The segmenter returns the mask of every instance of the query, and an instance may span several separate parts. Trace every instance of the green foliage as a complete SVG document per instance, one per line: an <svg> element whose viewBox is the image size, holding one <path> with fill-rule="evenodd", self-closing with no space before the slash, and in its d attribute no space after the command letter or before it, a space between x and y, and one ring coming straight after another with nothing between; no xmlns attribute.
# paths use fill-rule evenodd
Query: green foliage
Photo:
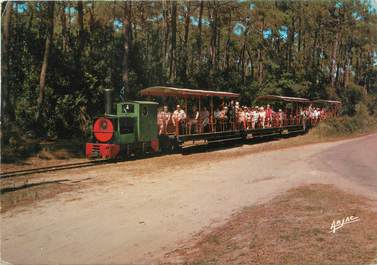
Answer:
<svg viewBox="0 0 377 265"><path fill-rule="evenodd" d="M340 92L340 97L341 95L343 105L342 106L342 110L343 114L350 115L355 115L357 106L361 102L365 103L366 100L364 89L360 86L352 83L346 87L342 90Z"/></svg>
<svg viewBox="0 0 377 265"><path fill-rule="evenodd" d="M311 134L317 137L334 137L336 136L347 135L365 133L373 131L377 131L377 118L369 114L367 107L362 103L356 105L355 116L347 116L333 117L321 122L317 127L310 131L310 135Z"/></svg>
<svg viewBox="0 0 377 265"><path fill-rule="evenodd" d="M367 99L367 103L368 111L372 114L370 115L375 115L373 116L377 117L377 95L370 95Z"/></svg>

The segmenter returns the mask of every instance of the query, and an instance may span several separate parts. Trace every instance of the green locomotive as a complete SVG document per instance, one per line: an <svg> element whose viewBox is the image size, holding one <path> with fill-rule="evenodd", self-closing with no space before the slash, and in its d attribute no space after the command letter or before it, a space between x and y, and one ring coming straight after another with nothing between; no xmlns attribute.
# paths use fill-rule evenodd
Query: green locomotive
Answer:
<svg viewBox="0 0 377 265"><path fill-rule="evenodd" d="M157 111L158 103L147 101L130 101L112 104L111 95L111 90L105 90L105 114L94 121L93 128L93 141L86 144L86 157L91 158L99 157L104 158L114 158L122 154L127 155L139 151L143 153L150 151L158 151L159 145L157 130Z"/></svg>

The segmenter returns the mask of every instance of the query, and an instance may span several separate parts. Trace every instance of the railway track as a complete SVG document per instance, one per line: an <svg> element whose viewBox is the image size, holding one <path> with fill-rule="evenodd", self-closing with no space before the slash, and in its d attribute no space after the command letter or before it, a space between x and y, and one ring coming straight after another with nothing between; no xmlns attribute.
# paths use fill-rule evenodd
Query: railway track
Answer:
<svg viewBox="0 0 377 265"><path fill-rule="evenodd" d="M0 174L0 179L2 179L21 176L47 172L54 171L72 169L84 167L86 167L98 165L112 162L116 162L115 160L105 159L100 159L102 160L97 160L81 162L66 164L51 166L36 168L12 171L2 172Z"/></svg>

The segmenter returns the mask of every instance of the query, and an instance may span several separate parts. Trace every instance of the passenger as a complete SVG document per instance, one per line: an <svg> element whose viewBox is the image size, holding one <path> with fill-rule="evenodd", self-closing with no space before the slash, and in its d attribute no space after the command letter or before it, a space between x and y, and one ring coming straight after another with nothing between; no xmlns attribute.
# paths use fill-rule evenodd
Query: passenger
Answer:
<svg viewBox="0 0 377 265"><path fill-rule="evenodd" d="M314 109L311 103L308 108L310 113L314 113L313 112L315 108Z"/></svg>
<svg viewBox="0 0 377 265"><path fill-rule="evenodd" d="M304 110L301 106L300 110L299 123L300 124L304 125L305 128L305 122L306 119L305 115L306 115Z"/></svg>
<svg viewBox="0 0 377 265"><path fill-rule="evenodd" d="M228 108L226 105L221 111L220 113L220 117L221 129L224 130L227 128L228 116Z"/></svg>
<svg viewBox="0 0 377 265"><path fill-rule="evenodd" d="M283 114L282 109L279 109L278 116L279 114L278 118L279 122L279 126L282 127L283 126L284 118L284 112Z"/></svg>
<svg viewBox="0 0 377 265"><path fill-rule="evenodd" d="M201 122L201 126L200 131L203 132L207 132L208 130L209 120L209 116L210 116L209 112L206 107L203 107L203 109L200 113Z"/></svg>
<svg viewBox="0 0 377 265"><path fill-rule="evenodd" d="M235 111L234 116L235 114L235 129L239 129L240 126L239 121L242 109L242 107L236 104L238 103L237 101L234 109Z"/></svg>
<svg viewBox="0 0 377 265"><path fill-rule="evenodd" d="M178 106L177 104L176 109L173 114L172 120L173 124L175 127L178 126L178 133L180 134L184 133L185 129L185 125L186 115L185 111L182 109L181 108L179 104Z"/></svg>
<svg viewBox="0 0 377 265"><path fill-rule="evenodd" d="M236 121L236 116L234 102L233 99L230 103L228 110L228 126L226 126L232 130L234 130L234 126Z"/></svg>
<svg viewBox="0 0 377 265"><path fill-rule="evenodd" d="M253 115L254 119L253 129L257 128L258 127L259 117L259 108L257 105L254 109Z"/></svg>
<svg viewBox="0 0 377 265"><path fill-rule="evenodd" d="M290 111L289 118L289 123L290 125L294 124L295 119L295 115L291 112Z"/></svg>
<svg viewBox="0 0 377 265"><path fill-rule="evenodd" d="M323 107L320 111L320 116L321 120L327 119L326 118L326 114L324 109Z"/></svg>
<svg viewBox="0 0 377 265"><path fill-rule="evenodd" d="M259 113L261 124L262 128L265 128L266 112L264 109L264 107L261 107Z"/></svg>
<svg viewBox="0 0 377 265"><path fill-rule="evenodd" d="M217 107L215 111L214 112L214 117L216 125L216 131L220 130L221 114L221 112L218 107Z"/></svg>
<svg viewBox="0 0 377 265"><path fill-rule="evenodd" d="M313 111L313 116L312 114L313 118L313 122L315 126L316 125L318 121L318 112L316 108L314 108Z"/></svg>
<svg viewBox="0 0 377 265"><path fill-rule="evenodd" d="M235 106L235 108L236 112L240 110L240 106L238 101L236 101Z"/></svg>
<svg viewBox="0 0 377 265"><path fill-rule="evenodd" d="M192 130L193 126L194 127L196 132L198 131L198 123L199 115L199 111L198 111L196 106L193 106L192 111L189 116L189 121L188 126L189 124L189 134L193 133Z"/></svg>
<svg viewBox="0 0 377 265"><path fill-rule="evenodd" d="M308 119L310 119L310 112L308 108L307 107L304 111L305 113L305 117Z"/></svg>
<svg viewBox="0 0 377 265"><path fill-rule="evenodd" d="M312 124L316 123L315 122L314 111L315 110L312 105L313 104L310 104L308 109L309 113L309 118Z"/></svg>
<svg viewBox="0 0 377 265"><path fill-rule="evenodd" d="M249 130L251 128L252 124L252 118L253 118L252 114L252 110L251 108L247 108L246 113L246 126L247 124L246 129Z"/></svg>
<svg viewBox="0 0 377 265"><path fill-rule="evenodd" d="M245 113L244 120L244 129L247 129L248 127L248 122L249 110L247 106L244 106L244 115Z"/></svg>
<svg viewBox="0 0 377 265"><path fill-rule="evenodd" d="M273 111L272 114L272 119L271 121L272 127L279 127L279 120L278 115L279 117L279 112L277 112Z"/></svg>
<svg viewBox="0 0 377 265"><path fill-rule="evenodd" d="M239 128L240 130L245 129L246 129L246 107L242 107L244 108L239 108L238 116L238 120Z"/></svg>
<svg viewBox="0 0 377 265"><path fill-rule="evenodd" d="M237 127L234 129L238 129L239 125L239 119L240 113L242 109L242 107L240 106L238 101L235 102L234 111L234 115L235 123L236 123L234 127Z"/></svg>
<svg viewBox="0 0 377 265"><path fill-rule="evenodd" d="M266 113L267 127L272 127L272 115L273 111L269 104L267 104Z"/></svg>
<svg viewBox="0 0 377 265"><path fill-rule="evenodd" d="M166 106L164 106L162 112L160 109L160 112L158 114L158 121L159 131L159 135L167 134L167 127L169 123L171 117L171 113L168 111L168 107Z"/></svg>

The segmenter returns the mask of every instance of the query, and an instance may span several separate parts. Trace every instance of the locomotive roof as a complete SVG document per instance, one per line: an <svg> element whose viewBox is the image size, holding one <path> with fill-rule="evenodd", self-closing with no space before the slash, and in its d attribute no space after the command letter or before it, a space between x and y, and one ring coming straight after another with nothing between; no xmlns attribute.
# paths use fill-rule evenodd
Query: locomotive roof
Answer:
<svg viewBox="0 0 377 265"><path fill-rule="evenodd" d="M263 96L260 96L255 99L258 100L262 100L279 101L292 102L296 102L309 103L310 101L309 99L296 97L291 97L275 95L267 95Z"/></svg>
<svg viewBox="0 0 377 265"><path fill-rule="evenodd" d="M150 101L128 101L123 103L132 103L143 104L147 104L154 105L159 104L158 102Z"/></svg>
<svg viewBox="0 0 377 265"><path fill-rule="evenodd" d="M339 104L340 106L341 102L340 101L332 100L316 99L318 100L313 100L312 103L323 103L327 104L325 103L332 104Z"/></svg>
<svg viewBox="0 0 377 265"><path fill-rule="evenodd" d="M205 97L214 96L219 97L238 98L239 94L237 93L218 91L199 90L193 89L181 88L169 87L159 86L156 86L152 87L146 88L140 91L140 94L144 96L166 96L187 97L191 96L198 97Z"/></svg>

